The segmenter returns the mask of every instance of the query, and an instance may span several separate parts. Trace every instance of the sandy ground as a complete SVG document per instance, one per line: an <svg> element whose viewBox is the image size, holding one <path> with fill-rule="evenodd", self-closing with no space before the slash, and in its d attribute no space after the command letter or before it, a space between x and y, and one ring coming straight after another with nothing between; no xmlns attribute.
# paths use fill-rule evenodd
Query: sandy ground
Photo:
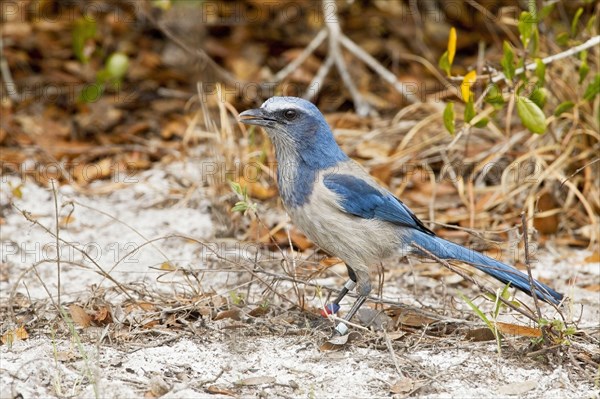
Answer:
<svg viewBox="0 0 600 399"><path fill-rule="evenodd" d="M433 341L412 333L410 340L403 341L402 334L387 337L394 350L384 345L350 345L340 351L323 351L319 349L330 329L308 334L293 321L287 329L264 327L271 322L267 317L258 328L248 324L236 331L228 321L200 322L190 326L191 330L165 329L124 342L111 340L110 326L79 328L77 336L59 329L67 327L39 311L36 321L29 319L29 338L0 346L0 398L71 397L163 397L167 398L222 397L403 397L408 395L433 398L456 397L592 398L600 396L599 383L573 372L569 363L533 361L517 350L527 346L527 341L517 337L510 346L518 349L497 354L495 341L471 342L457 339ZM201 189L183 190L178 181L198 181L198 168L192 163L173 163L141 173L112 194L83 194L68 186L60 187L58 197L61 225L60 237L87 252L97 265L68 245L61 243L61 303L84 303L103 289L115 286L102 272L122 284L132 284L173 297L190 292L191 283L178 273L166 273L161 268L167 261L173 265L206 270L195 289L225 295L249 281L245 273L224 273L214 269L215 260L194 241L176 237L158 240L130 254L132 250L155 238L178 235L215 243L215 223L210 215L211 204ZM54 203L52 191L13 177L3 177L1 203L6 223L1 226L2 268L0 287L2 306L1 335L15 328L6 311L9 301L21 300L34 305L57 300L56 241L50 234L28 220L8 202L30 213L41 224L54 230ZM600 299L597 291L582 288L600 283L600 264L583 260L591 253L551 247L538 255L541 267L535 267L534 276L551 280L553 285L574 300L566 313L586 329L600 329ZM450 293L436 298L441 283L437 279L409 276L400 284L386 284L382 298L445 311ZM233 260L249 257L255 247L216 247ZM123 299L117 290L105 290L103 301L117 304ZM329 277L316 281L326 287L342 283L342 278ZM19 185L23 198L16 198L11 191ZM425 296L415 297L415 286L425 291ZM99 191L107 183L97 183L91 186ZM514 322L520 318L508 314L505 320ZM263 288L254 286L253 291L259 295ZM277 289L289 290L283 282ZM319 306L319 299L315 297L313 306ZM549 318L556 316L547 307Z"/></svg>

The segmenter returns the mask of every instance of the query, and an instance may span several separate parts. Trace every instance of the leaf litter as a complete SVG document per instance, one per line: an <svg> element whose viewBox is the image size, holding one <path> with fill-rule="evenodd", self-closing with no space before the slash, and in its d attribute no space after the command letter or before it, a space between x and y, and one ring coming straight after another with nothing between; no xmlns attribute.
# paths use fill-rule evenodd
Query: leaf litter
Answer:
<svg viewBox="0 0 600 399"><path fill-rule="evenodd" d="M522 356L528 345L527 337L538 333L513 314L502 315L501 330L506 333L503 357L494 353L495 341L480 340L470 341L464 337L481 325L469 317L465 303L461 305L445 291L458 289L459 279L440 284L437 264L413 264L411 274L390 272L381 297L398 303L379 312L377 303L364 310L363 322L375 321L376 330L353 330L353 339L330 352L319 349L332 330L332 324L318 315L324 284L335 286L344 280L339 261L325 262L325 271L307 277L304 311L284 301L243 270L231 273L230 263L201 256L199 241L215 241L211 216L201 210L207 200L197 193L188 206L180 206L170 196L178 183L167 173L170 167L193 173L193 165L173 164L166 168L153 168L139 174L137 183L103 197L76 193L67 186L59 187L59 203L75 204L72 219L59 234L80 245L93 242L96 247L114 252L111 242L133 242L138 250L122 248L119 257L98 258L98 263L112 274L132 297L128 298L81 257L63 258L61 294L85 349L83 353L71 344L73 338L55 311L37 275L55 296L57 285L55 263L47 252L48 262L31 269L34 259L27 258L27 248L53 244L54 238L26 220L14 207L7 214L2 230L2 242L15 242L19 251L2 259L9 267L8 280L2 283L2 329L5 335L18 330L27 333L2 345L2 386L26 396L58 396L56 386L44 383L44 374L60 376L61 389L72 389L79 396L91 396L95 384L107 398L145 392L167 397L181 395L238 395L345 396L418 395L427 397L519 395L582 396L597 392L582 363L600 361L591 341L573 337L573 354L582 371L577 372L556 353L544 361L535 361ZM545 268L536 268L538 278L549 280L572 296L582 335L597 336L600 311L595 293L584 287L600 277L600 271L592 253L580 250L540 255ZM52 192L33 183L10 180L22 186L22 197L13 199L17 208L30 211L42 224L53 225ZM387 329L393 348L403 375L399 375L381 338L381 329ZM280 268L280 252L261 265L274 276L285 277ZM272 290L292 294L296 285L276 278L267 280ZM87 358L98 378L81 382L81 366ZM155 247L146 243L157 237L172 237L177 233L188 240L158 240ZM93 208L112 214L117 220L95 213ZM118 260L128 256L136 261L130 264ZM133 229L144 234L144 240Z"/></svg>

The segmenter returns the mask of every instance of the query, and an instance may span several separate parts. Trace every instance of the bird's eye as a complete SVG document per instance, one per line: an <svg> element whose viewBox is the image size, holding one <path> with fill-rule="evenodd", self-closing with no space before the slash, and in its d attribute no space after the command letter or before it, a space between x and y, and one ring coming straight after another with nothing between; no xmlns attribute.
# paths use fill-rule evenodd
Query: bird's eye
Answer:
<svg viewBox="0 0 600 399"><path fill-rule="evenodd" d="M296 118L297 114L298 113L294 110L289 109L291 110L286 110L284 113L285 118L288 120L292 120Z"/></svg>

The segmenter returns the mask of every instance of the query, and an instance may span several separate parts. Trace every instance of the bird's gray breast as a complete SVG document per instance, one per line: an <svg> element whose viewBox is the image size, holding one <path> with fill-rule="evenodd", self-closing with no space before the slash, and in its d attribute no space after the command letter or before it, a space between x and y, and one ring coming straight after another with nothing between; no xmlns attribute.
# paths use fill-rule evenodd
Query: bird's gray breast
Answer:
<svg viewBox="0 0 600 399"><path fill-rule="evenodd" d="M311 194L307 201L300 206L286 206L293 223L320 247L330 254L340 258L350 265L362 264L370 265L393 254L398 247L401 241L396 227L388 222L375 219L364 219L344 212L335 193L329 190L323 183L322 177L328 172L316 173L315 180Z"/></svg>

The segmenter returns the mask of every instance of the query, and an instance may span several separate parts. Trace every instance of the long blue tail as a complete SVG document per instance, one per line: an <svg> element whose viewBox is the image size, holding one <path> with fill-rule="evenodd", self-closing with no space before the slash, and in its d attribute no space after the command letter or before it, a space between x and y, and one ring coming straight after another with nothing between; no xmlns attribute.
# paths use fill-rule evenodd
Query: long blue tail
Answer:
<svg viewBox="0 0 600 399"><path fill-rule="evenodd" d="M420 231L414 231L409 238L415 243L438 257L442 259L447 259L458 260L469 264L489 275L504 283L509 283L513 286L526 293L531 295L531 287L528 275L512 267L480 253L443 239ZM536 290L536 294L538 298L548 303L559 304L563 298L563 294L559 293L543 283L534 280Z"/></svg>

